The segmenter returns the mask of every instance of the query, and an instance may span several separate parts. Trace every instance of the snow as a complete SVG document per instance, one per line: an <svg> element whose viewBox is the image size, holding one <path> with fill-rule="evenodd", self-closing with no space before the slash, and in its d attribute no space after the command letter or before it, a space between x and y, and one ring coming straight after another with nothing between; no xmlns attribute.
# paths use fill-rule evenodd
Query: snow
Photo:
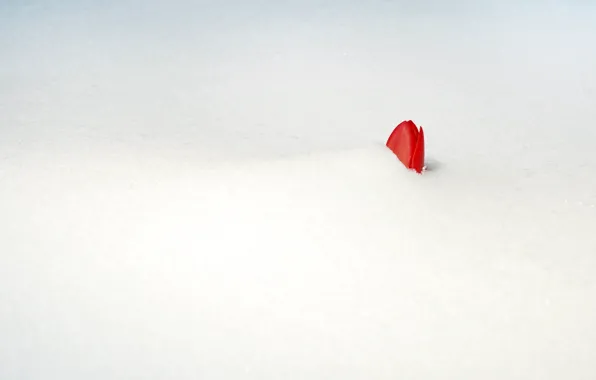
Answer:
<svg viewBox="0 0 596 380"><path fill-rule="evenodd" d="M589 43L596 30L596 10L591 4L561 0L543 4L440 3L373 2L368 5L306 2L269 3L143 2L129 0L95 5L89 2L7 2L0 6L0 269L0 379L328 379L592 379L596 377L596 168L595 147L596 53ZM405 170L384 144L394 125L410 118L426 129L428 171L421 175Z"/></svg>

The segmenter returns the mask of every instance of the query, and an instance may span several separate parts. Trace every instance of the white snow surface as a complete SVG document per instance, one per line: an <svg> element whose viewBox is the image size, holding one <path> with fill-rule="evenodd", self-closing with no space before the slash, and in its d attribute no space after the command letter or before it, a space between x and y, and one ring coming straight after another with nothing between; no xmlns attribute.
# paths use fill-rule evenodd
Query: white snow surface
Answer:
<svg viewBox="0 0 596 380"><path fill-rule="evenodd" d="M592 379L596 377L596 97L595 6L579 1L509 3L373 1L364 5L347 2L166 2L119 1L3 2L0 11L0 380L151 379ZM425 127L428 170L422 175L406 170L383 144L394 126L407 118Z"/></svg>

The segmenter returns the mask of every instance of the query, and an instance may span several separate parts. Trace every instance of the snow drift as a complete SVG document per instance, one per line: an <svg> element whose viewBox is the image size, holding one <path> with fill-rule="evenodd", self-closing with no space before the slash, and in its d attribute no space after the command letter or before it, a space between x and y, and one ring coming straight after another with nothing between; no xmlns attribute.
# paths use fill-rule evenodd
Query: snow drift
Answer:
<svg viewBox="0 0 596 380"><path fill-rule="evenodd" d="M470 177L468 170L442 166L420 176L406 170L383 144L366 148L269 161L204 165L115 150L19 156L2 163L3 186L0 192L3 224L0 329L3 378L255 378L317 378L324 375L351 378L563 378L572 370L587 379L594 375L596 299L593 274L595 241L593 208L565 202L553 191L538 199L530 183L520 189L514 177L488 175Z"/></svg>

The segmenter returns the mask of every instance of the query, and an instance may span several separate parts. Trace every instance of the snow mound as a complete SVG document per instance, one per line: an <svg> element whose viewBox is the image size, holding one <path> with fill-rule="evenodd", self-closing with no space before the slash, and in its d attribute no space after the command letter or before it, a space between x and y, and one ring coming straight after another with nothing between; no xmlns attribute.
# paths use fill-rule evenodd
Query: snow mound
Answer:
<svg viewBox="0 0 596 380"><path fill-rule="evenodd" d="M140 378L167 379L225 378L276 379L399 379L594 379L596 347L596 285L593 275L596 260L595 209L588 201L570 197L565 188L549 187L538 177L482 170L472 165L455 166L430 160L429 170L421 176L406 170L383 145L269 161L218 164L173 160L128 152L43 153L13 156L0 163L0 335L0 379L121 379Z"/></svg>

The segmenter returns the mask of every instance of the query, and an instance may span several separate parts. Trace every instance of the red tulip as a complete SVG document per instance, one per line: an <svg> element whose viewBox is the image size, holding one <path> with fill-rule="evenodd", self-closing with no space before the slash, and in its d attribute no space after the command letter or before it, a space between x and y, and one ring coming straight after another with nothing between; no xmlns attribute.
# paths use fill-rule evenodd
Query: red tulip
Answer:
<svg viewBox="0 0 596 380"><path fill-rule="evenodd" d="M387 141L386 145L408 169L414 169L417 173L421 173L423 169L425 152L424 147L424 134L421 126L419 131L417 127L410 119L399 124L392 132Z"/></svg>

